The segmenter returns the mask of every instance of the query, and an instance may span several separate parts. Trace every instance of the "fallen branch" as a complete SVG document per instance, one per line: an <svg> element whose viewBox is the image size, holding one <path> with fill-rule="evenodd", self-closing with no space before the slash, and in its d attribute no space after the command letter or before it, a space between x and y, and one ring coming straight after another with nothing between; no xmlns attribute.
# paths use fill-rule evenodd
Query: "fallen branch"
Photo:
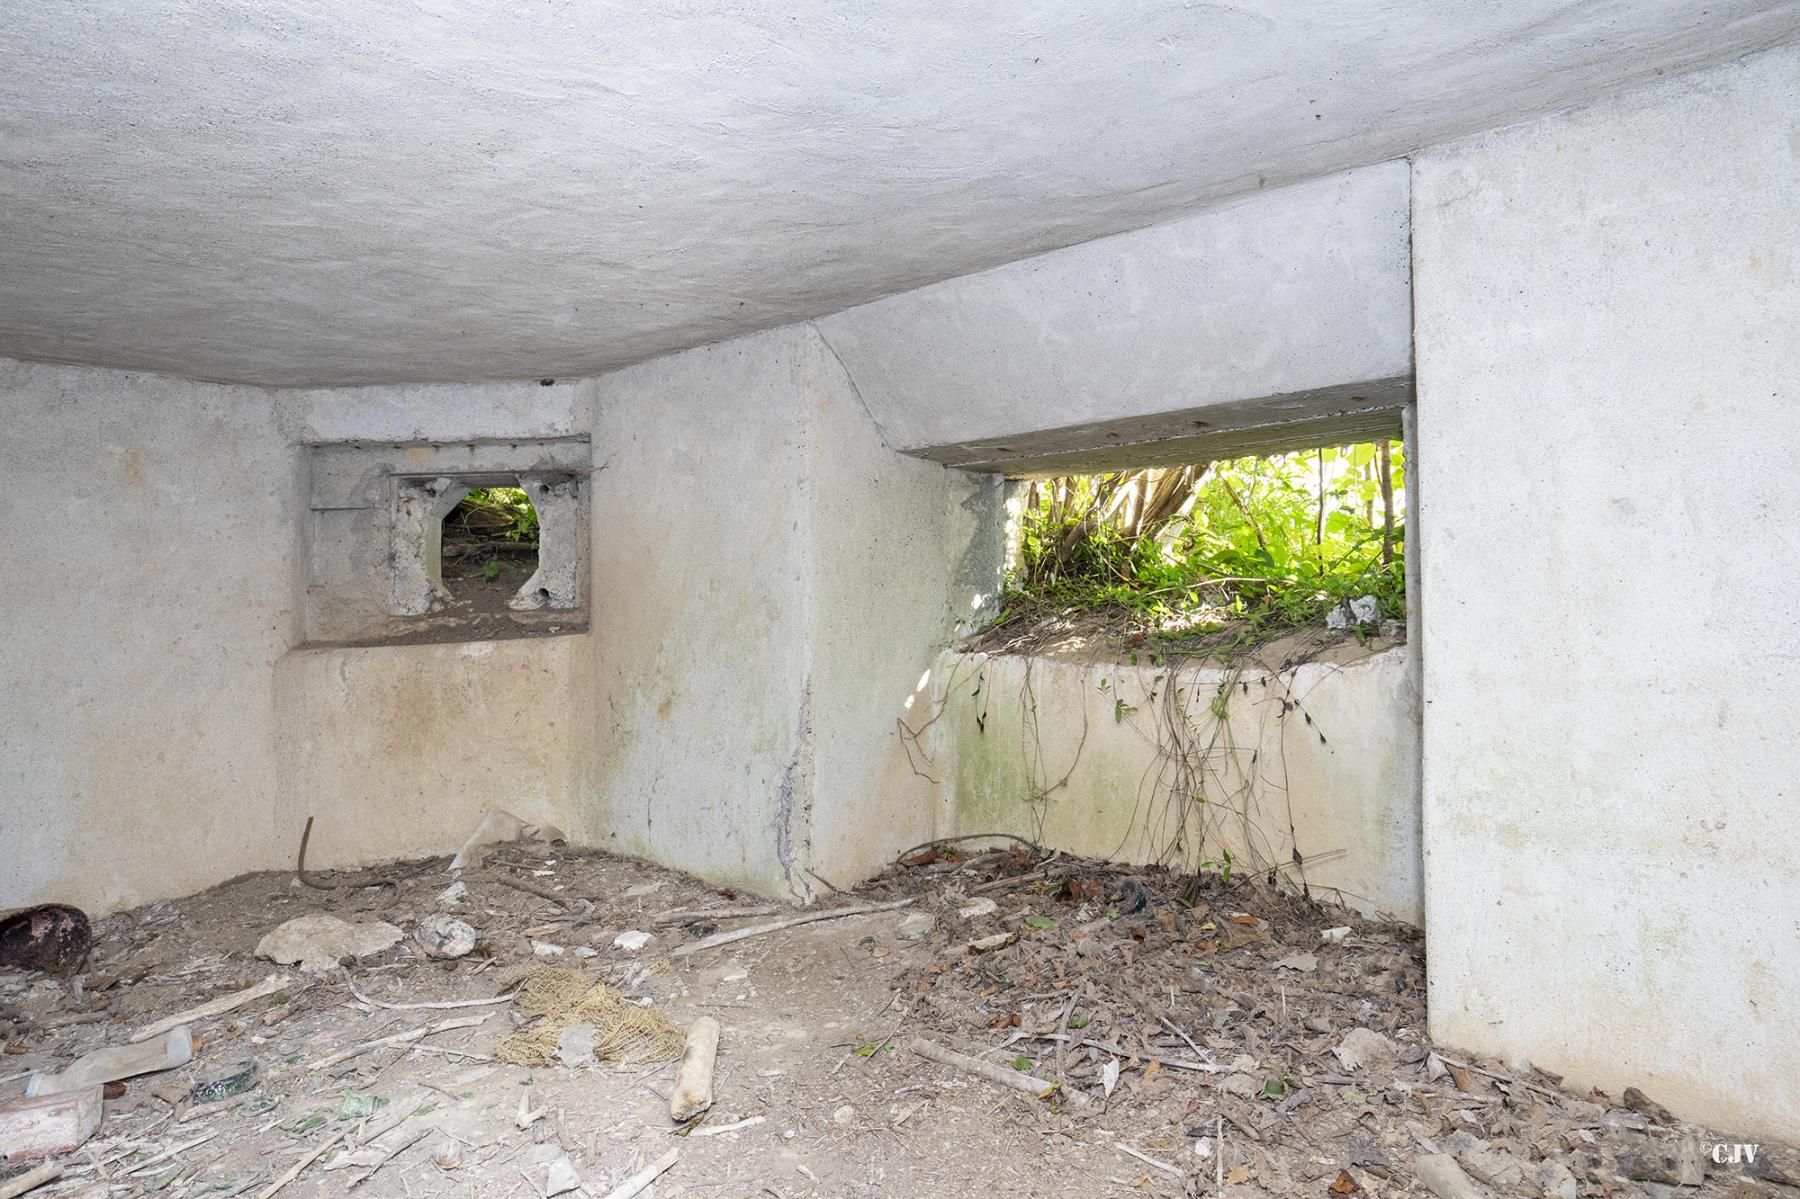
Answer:
<svg viewBox="0 0 1800 1199"><path fill-rule="evenodd" d="M1206 1073L1220 1073L1228 1071L1226 1067L1210 1063L1190 1061L1141 1051L1122 1050L1092 1039L1077 1039L1061 1034L1039 1033L1027 1033L1022 1035L1015 1035L1007 1044L1023 1040L1052 1041L1068 1041L1072 1044L1159 1063L1168 1067Z"/></svg>
<svg viewBox="0 0 1800 1199"><path fill-rule="evenodd" d="M335 1134L307 1156L298 1162L257 1195L257 1199L269 1199L297 1177L308 1167L349 1135L350 1129L346 1128Z"/></svg>
<svg viewBox="0 0 1800 1199"><path fill-rule="evenodd" d="M675 1164L679 1156L678 1149L671 1149L656 1160L633 1175L618 1187L608 1193L603 1199L631 1199L649 1186L658 1177Z"/></svg>
<svg viewBox="0 0 1800 1199"><path fill-rule="evenodd" d="M777 907L768 906L743 909L671 909L653 916L651 922L660 927L691 924L698 922L735 919L774 915L783 910Z"/></svg>
<svg viewBox="0 0 1800 1199"><path fill-rule="evenodd" d="M129 1043L140 1043L165 1034L180 1026L224 1014L255 1000L278 992L292 984L291 978L284 975L269 975L260 983L164 1018L129 1036Z"/></svg>
<svg viewBox="0 0 1800 1199"><path fill-rule="evenodd" d="M1158 1019L1164 1026L1174 1033L1195 1053L1197 1057L1203 1059L1210 1056L1197 1045L1182 1029L1167 1018L1159 1015Z"/></svg>
<svg viewBox="0 0 1800 1199"><path fill-rule="evenodd" d="M811 922L888 911L910 905L915 900L909 898L895 901L804 913L783 919L750 926L737 930L715 934L700 941L678 947L672 952L671 957L685 957L709 949Z"/></svg>
<svg viewBox="0 0 1800 1199"><path fill-rule="evenodd" d="M346 985L356 999L367 1005L386 1010L441 1010L493 1005L510 1001L514 997L510 992L491 998L454 1001L403 1003L399 1004L385 1002L373 999L360 991L346 973L345 978Z"/></svg>
<svg viewBox="0 0 1800 1199"><path fill-rule="evenodd" d="M1003 889L1013 885L1041 880L1049 874L1050 870L1039 870L1031 872L997 879L969 888L965 894L972 896Z"/></svg>
<svg viewBox="0 0 1800 1199"><path fill-rule="evenodd" d="M37 1188L59 1179L63 1174L63 1167L55 1163L47 1162L0 1184L0 1199L16 1199Z"/></svg>
<svg viewBox="0 0 1800 1199"><path fill-rule="evenodd" d="M1516 1085L1551 1098L1562 1099L1568 1098L1567 1094L1530 1082L1477 1066L1472 1063L1452 1058L1437 1051L1438 1058L1447 1065L1454 1065L1490 1079L1510 1085Z"/></svg>
<svg viewBox="0 0 1800 1199"><path fill-rule="evenodd" d="M202 1135L156 1155L121 1172L121 1177L137 1174L174 1157L187 1150L214 1139L219 1134L216 1130Z"/></svg>
<svg viewBox="0 0 1800 1199"><path fill-rule="evenodd" d="M759 1115L720 1125L693 1127L686 1135L706 1137L718 1135L760 1125L766 1122L766 1117Z"/></svg>
<svg viewBox="0 0 1800 1199"><path fill-rule="evenodd" d="M701 1016L690 1026L669 1103L670 1119L677 1123L686 1122L709 1108L713 1101L713 1081L720 1030L719 1022L711 1016Z"/></svg>
<svg viewBox="0 0 1800 1199"><path fill-rule="evenodd" d="M1088 985L1085 977L1070 995L1061 1017L1059 1032L1065 1039L1057 1055L1057 1083L1062 1086L1066 1081L1066 1072L1067 1060L1073 1046L1067 1042L1070 1023L1075 1007Z"/></svg>
<svg viewBox="0 0 1800 1199"><path fill-rule="evenodd" d="M431 1133L432 1127L423 1127L387 1154L364 1174L361 1175L349 1183L345 1190L353 1189L372 1178L378 1171L395 1158Z"/></svg>
<svg viewBox="0 0 1800 1199"><path fill-rule="evenodd" d="M1026 847L1034 853L1042 853L1041 846L1023 837L1008 833L991 832L989 833L966 834L936 839L915 845L897 855L894 861L898 862L924 850L946 845L975 840L1009 840Z"/></svg>
<svg viewBox="0 0 1800 1199"><path fill-rule="evenodd" d="M1000 1086L1020 1091L1041 1099L1049 1097L1059 1090L1059 1084L1045 1081L1019 1071L983 1061L946 1048L922 1037L915 1037L908 1046L910 1051L935 1062L969 1073ZM1065 1091L1064 1096L1075 1106L1087 1106L1089 1097L1078 1091Z"/></svg>
<svg viewBox="0 0 1800 1199"><path fill-rule="evenodd" d="M1114 1145L1118 1151L1154 1168L1178 1177L1186 1177L1180 1168L1153 1158L1128 1146L1122 1145Z"/></svg>
<svg viewBox="0 0 1800 1199"><path fill-rule="evenodd" d="M393 1045L406 1044L442 1032L479 1025L490 1019L493 1013L487 1013L480 1016L449 1019L364 1043L311 1063L308 1068L315 1071L333 1066L375 1049Z"/></svg>
<svg viewBox="0 0 1800 1199"><path fill-rule="evenodd" d="M544 885L495 872L485 872L463 876L465 882L483 882L505 886L557 904L565 908L572 906L568 898Z"/></svg>

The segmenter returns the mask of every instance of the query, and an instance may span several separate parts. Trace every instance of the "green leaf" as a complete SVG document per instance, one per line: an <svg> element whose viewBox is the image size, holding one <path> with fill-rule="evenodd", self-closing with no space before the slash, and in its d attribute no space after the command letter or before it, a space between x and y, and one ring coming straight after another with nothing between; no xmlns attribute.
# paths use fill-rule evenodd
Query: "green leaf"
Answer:
<svg viewBox="0 0 1800 1199"><path fill-rule="evenodd" d="M877 1052L879 1045L873 1042L864 1042L859 1044L855 1047L854 1052L857 1056L865 1058L871 1057Z"/></svg>
<svg viewBox="0 0 1800 1199"><path fill-rule="evenodd" d="M1057 921L1051 918L1038 915L1032 915L1024 918L1024 923L1033 928L1043 930L1057 928Z"/></svg>
<svg viewBox="0 0 1800 1199"><path fill-rule="evenodd" d="M1011 1065L1012 1069L1023 1072L1029 1071L1032 1067L1032 1063L1027 1057L1020 1055L1014 1059Z"/></svg>

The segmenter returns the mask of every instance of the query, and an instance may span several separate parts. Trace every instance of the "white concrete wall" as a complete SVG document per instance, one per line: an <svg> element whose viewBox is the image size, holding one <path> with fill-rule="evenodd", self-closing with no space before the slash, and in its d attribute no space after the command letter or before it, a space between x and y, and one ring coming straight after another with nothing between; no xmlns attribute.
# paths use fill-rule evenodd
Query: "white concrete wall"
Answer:
<svg viewBox="0 0 1800 1199"><path fill-rule="evenodd" d="M294 649L275 663L277 786L272 797L272 866L288 865L308 816L317 818L308 850L308 866L343 867L452 851L479 822L484 805L500 806L528 820L565 826L571 813L579 740L587 735L590 697L579 685L586 668L585 639L567 636L463 643ZM271 393L296 461L302 444L339 441L412 442L566 437L588 431L593 419L593 381L560 381L549 387L535 380L500 383L284 391Z"/></svg>
<svg viewBox="0 0 1800 1199"><path fill-rule="evenodd" d="M823 381L811 410L805 490L812 528L807 550L810 675L814 710L813 803L808 849L815 869L835 886L870 876L889 866L899 853L936 835L938 796L934 776L921 759L916 736L929 717L929 677L934 658L956 635L988 620L999 590L1005 538L1004 483L998 476L971 474L898 454L885 446L867 410L828 350L817 363Z"/></svg>
<svg viewBox="0 0 1800 1199"><path fill-rule="evenodd" d="M1800 48L1792 47L1421 155L1414 179L1425 691L1424 790L1432 1033L1447 1044L1530 1061L1609 1091L1633 1084L1681 1114L1749 1134L1800 1140L1800 867L1794 833L1800 772L1800 657L1793 648L1800 559L1800 275Z"/></svg>
<svg viewBox="0 0 1800 1199"><path fill-rule="evenodd" d="M999 485L896 454L883 446L850 380L813 329L795 326L659 359L597 380L593 546L596 562L587 685L595 708L573 823L586 840L762 892L804 897L820 889L810 869L842 885L877 871L905 844L930 835L936 796L907 769L897 725L933 655L998 582Z"/></svg>
<svg viewBox="0 0 1800 1199"><path fill-rule="evenodd" d="M0 362L0 649L0 907L56 898L101 910L184 893L272 862L270 804L277 777L272 669L293 636L299 480L273 405L264 392L101 370Z"/></svg>
<svg viewBox="0 0 1800 1199"><path fill-rule="evenodd" d="M802 545L808 520L798 483L804 468L802 393L815 385L807 336L797 328L669 356L598 379L592 500L594 565L586 687L589 724L571 832L590 842L762 892L784 890L806 792L805 758L809 742Z"/></svg>
<svg viewBox="0 0 1800 1199"><path fill-rule="evenodd" d="M934 667L930 769L943 779L940 836L1006 832L1074 853L1129 862L1190 866L1228 851L1239 870L1281 866L1284 879L1363 912L1421 923L1417 691L1406 646L1340 665L1318 661L1283 671L1253 667L1236 674L1208 665L1187 665L1172 674L1166 667L947 652ZM1190 782L1207 797L1204 807L1191 803ZM1205 767L1183 776L1180 757ZM1225 706L1223 723L1212 715L1215 697ZM1297 846L1304 864L1291 864Z"/></svg>
<svg viewBox="0 0 1800 1199"><path fill-rule="evenodd" d="M74 368L0 364L8 436L0 447L5 500L7 684L1 691L0 906L54 897L100 910L194 890L246 870L287 867L307 816L316 817L308 864L323 868L449 851L491 803L564 827L579 839L768 893L811 895L814 869L841 884L867 876L934 828L936 792L907 766L899 724L931 659L995 592L1000 551L1000 484L887 450L845 371L811 326L793 326L586 381L275 392ZM592 433L593 585L589 634L472 644L299 648L305 443L553 437Z"/></svg>
<svg viewBox="0 0 1800 1199"><path fill-rule="evenodd" d="M101 911L193 891L245 871L289 865L306 816L317 816L308 862L326 868L454 849L488 802L546 821L567 819L573 789L575 712L580 639L558 638L458 645L299 650L305 441L561 436L590 426L592 383L278 392L116 372L0 361L0 533L9 582L0 592L0 663L0 907L54 899Z"/></svg>

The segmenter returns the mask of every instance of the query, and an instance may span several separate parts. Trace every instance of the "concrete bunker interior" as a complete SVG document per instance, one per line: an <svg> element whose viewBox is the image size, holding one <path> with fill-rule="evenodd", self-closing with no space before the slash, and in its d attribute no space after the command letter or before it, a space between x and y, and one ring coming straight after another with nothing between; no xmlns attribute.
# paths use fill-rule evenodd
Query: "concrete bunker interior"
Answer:
<svg viewBox="0 0 1800 1199"><path fill-rule="evenodd" d="M107 0L95 9L26 2L0 28L0 492L12 585L0 591L0 952L0 1187L35 1195L575 1194L994 1195L1782 1196L1800 1176L1800 1086L1787 1031L1800 1023L1800 877L1789 849L1795 680L1787 658L1795 487L1800 6L1783 1L1426 7L1392 1L1082 14L914 9L419 10L400 23L328 0L268 11L204 0L189 18ZM1358 661L1224 674L1216 663L1099 665L971 648L1003 595L1011 479L1214 460L1393 436L1406 437L1406 642ZM489 610L463 610L441 523L473 487L528 492L539 562ZM1202 777L1230 797L1248 765L1297 801L1230 879L1178 824L1135 801ZM690 1078L667 1055L692 1036L712 1105L678 1122ZM1220 739L1169 756L1153 730L1193 714ZM81 515L46 545L26 499L50 495Z"/></svg>

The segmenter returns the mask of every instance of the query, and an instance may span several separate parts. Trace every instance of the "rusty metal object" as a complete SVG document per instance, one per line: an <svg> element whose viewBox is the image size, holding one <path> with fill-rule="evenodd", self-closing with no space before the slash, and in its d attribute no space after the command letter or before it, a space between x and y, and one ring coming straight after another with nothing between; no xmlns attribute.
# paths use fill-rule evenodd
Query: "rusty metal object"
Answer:
<svg viewBox="0 0 1800 1199"><path fill-rule="evenodd" d="M68 905L46 904L0 913L0 967L39 971L54 975L64 975L79 969L88 956L91 944L90 920L82 910Z"/></svg>

